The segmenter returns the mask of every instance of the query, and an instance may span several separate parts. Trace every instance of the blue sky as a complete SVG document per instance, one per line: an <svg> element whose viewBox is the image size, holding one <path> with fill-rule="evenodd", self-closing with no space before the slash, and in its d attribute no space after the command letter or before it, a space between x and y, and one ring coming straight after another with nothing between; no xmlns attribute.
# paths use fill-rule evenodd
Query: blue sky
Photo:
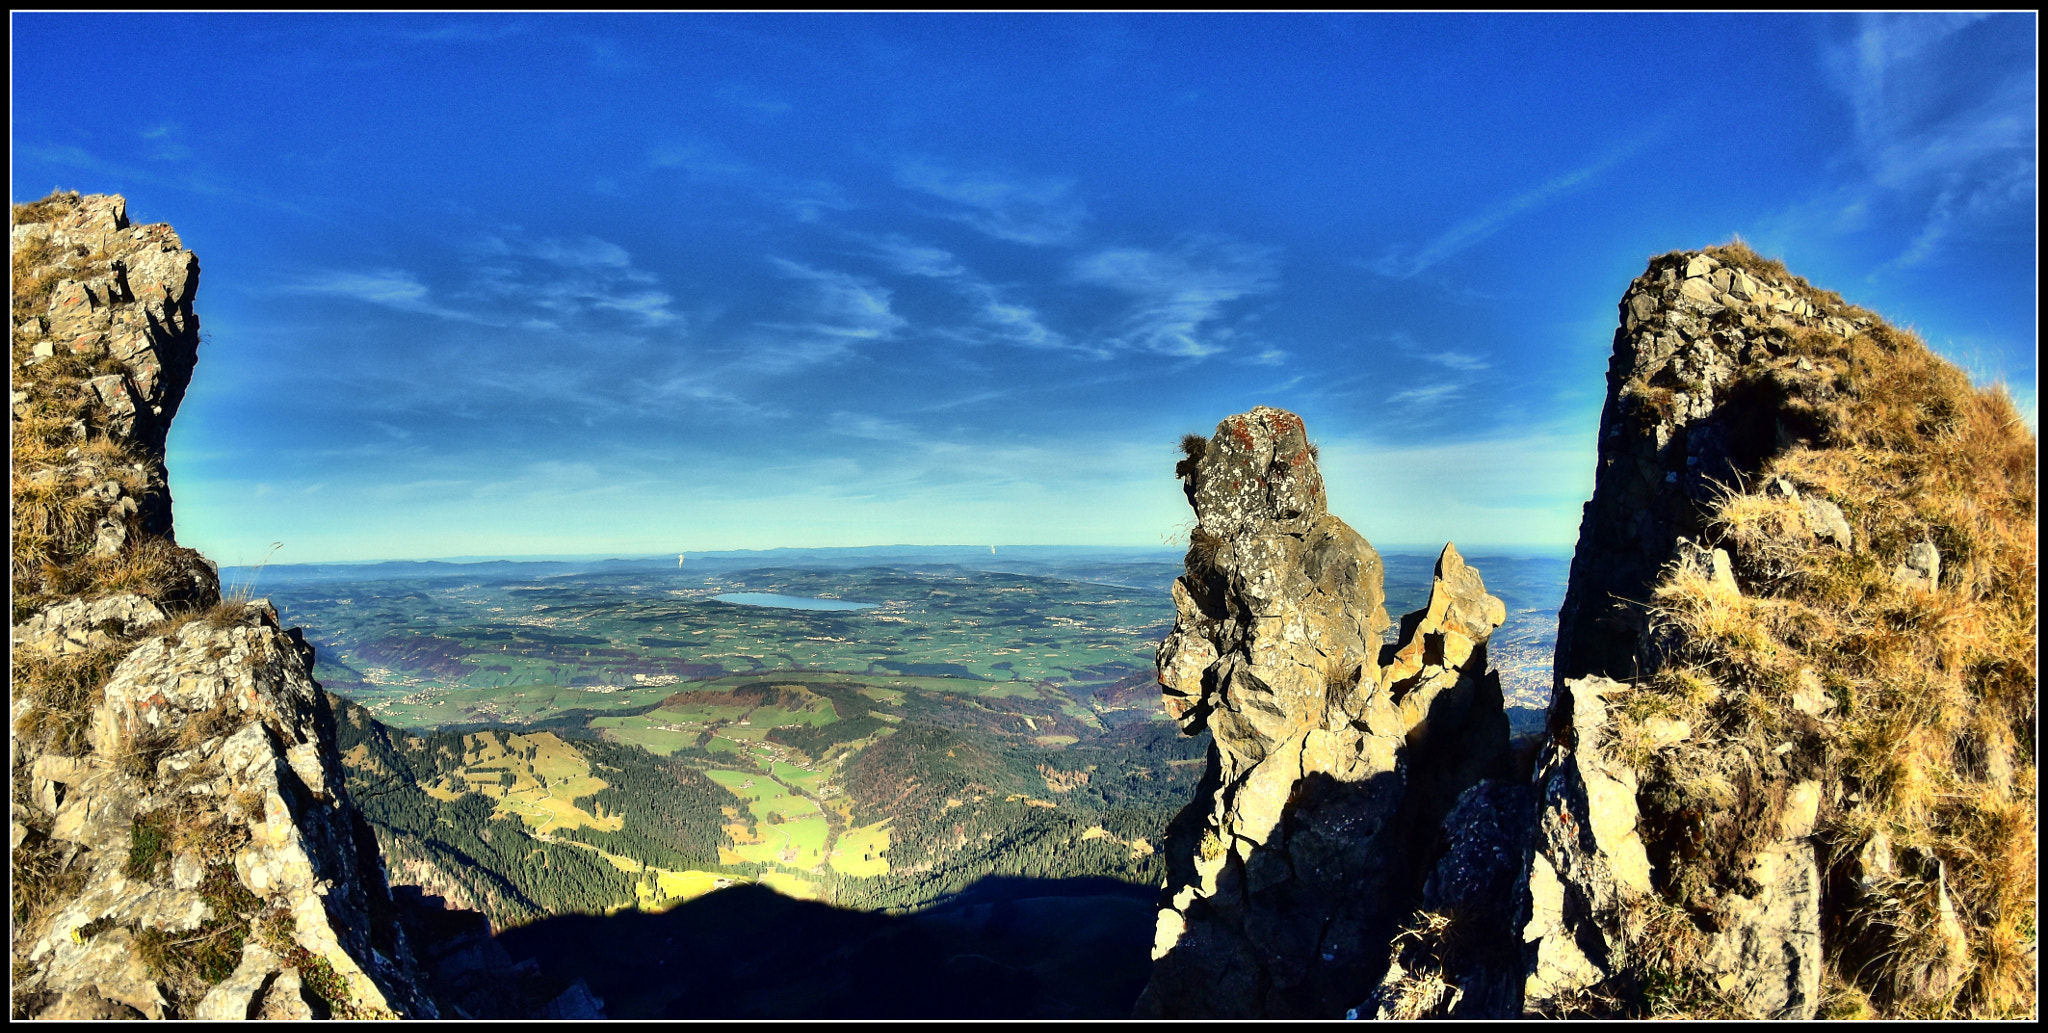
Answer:
<svg viewBox="0 0 2048 1033"><path fill-rule="evenodd" d="M1652 254L1743 238L1813 281L1916 329L1982 383L2004 380L2031 418L2036 404L2036 24L2034 16L1088 15L18 15L13 16L13 199L65 189L126 194L134 220L170 222L201 259L204 349L169 452L180 540L226 563L275 562L895 544L1158 544L1183 542L1189 513L1171 473L1176 438L1259 403L1299 411L1320 443L1334 510L1380 545L1568 550L1592 482L1593 444L1619 295Z"/></svg>

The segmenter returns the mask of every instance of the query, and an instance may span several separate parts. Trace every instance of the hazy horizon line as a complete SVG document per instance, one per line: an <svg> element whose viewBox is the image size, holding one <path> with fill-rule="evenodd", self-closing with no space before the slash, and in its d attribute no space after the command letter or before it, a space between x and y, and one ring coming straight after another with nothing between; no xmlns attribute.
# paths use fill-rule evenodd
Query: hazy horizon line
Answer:
<svg viewBox="0 0 2048 1033"><path fill-rule="evenodd" d="M932 545L894 543L868 546L781 546L765 549L717 549L678 553L658 552L604 552L580 553L492 554L421 557L387 557L371 559L333 559L252 564L219 564L220 571L319 566L367 566L392 563L434 563L465 565L500 562L535 563L630 561L662 559L675 555L724 558L792 552L837 553L888 550L1046 550L1176 554L1186 551L1181 545L1021 544L984 543ZM1569 558L1577 545L1487 544L1457 545L1460 554L1468 557L1543 558ZM1406 556L1436 555L1446 543L1399 543L1373 544L1378 553Z"/></svg>

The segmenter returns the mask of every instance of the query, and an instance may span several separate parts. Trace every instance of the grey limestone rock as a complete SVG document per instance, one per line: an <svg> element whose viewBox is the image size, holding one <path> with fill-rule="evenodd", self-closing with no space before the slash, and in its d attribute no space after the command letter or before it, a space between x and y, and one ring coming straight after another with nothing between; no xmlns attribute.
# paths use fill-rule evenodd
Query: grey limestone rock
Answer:
<svg viewBox="0 0 2048 1033"><path fill-rule="evenodd" d="M1158 652L1165 709L1190 732L1206 726L1214 738L1208 768L1194 799L1168 829L1164 851L1170 869L1158 916L1153 977L1138 1002L1137 1015L1155 1017L1327 1017L1340 1015L1384 974L1390 938L1418 903L1432 857L1414 843L1430 840L1462 791L1508 767L1507 726L1497 677L1487 667L1485 644L1506 611L1452 546L1441 554L1428 607L1402 619L1398 642L1384 647L1383 568L1375 549L1327 509L1319 470L1298 416L1263 407L1227 419L1182 471L1197 518L1185 574L1174 585L1177 621Z"/></svg>
<svg viewBox="0 0 2048 1033"><path fill-rule="evenodd" d="M1636 1014L1642 1003L1624 928L1633 909L1666 891L1647 859L1685 853L1680 842L1645 843L1644 837L1681 835L1675 827L1645 824L1637 799L1673 799L1671 786L1642 785L1608 748L1616 727L1605 700L1658 672L1684 641L1649 612L1654 589L1668 573L1688 571L1730 599L1768 590L1806 549L1855 549L1853 528L1836 502L1775 477L1755 490L1776 512L1751 538L1723 540L1710 518L1718 500L1742 485L1759 484L1766 461L1781 450L1816 440L1810 406L1833 397L1835 370L1795 348L1804 335L1848 336L1867 324L1831 314L1841 304L1788 277L1701 252L1655 258L1622 298L1601 425L1594 495L1586 505L1559 628L1549 735L1536 775L1541 798L1528 880L1526 1014ZM1690 769L1734 777L1761 799L1781 800L1776 829L1744 827L1742 855L1718 859L1729 870L1710 892L1715 916L1697 972L1739 1010L1755 1017L1812 1017L1818 1005L1821 884L1810 836L1819 810L1819 788L1793 765L1699 735L1688 723L1652 718L1635 726L1639 742ZM1790 686L1790 709L1811 727L1834 718L1835 705L1818 672L1801 668ZM1939 558L1931 546L1911 550L1895 576L1930 587L1939 582ZM1706 818L1753 824L1768 817Z"/></svg>
<svg viewBox="0 0 2048 1033"><path fill-rule="evenodd" d="M147 595L31 573L25 583L36 609L17 612L10 635L19 673L105 658L112 671L82 694L52 695L48 685L12 692L10 737L19 789L9 832L18 872L61 873L36 908L10 925L17 1002L46 1017L300 1017L312 1011L293 965L320 963L333 971L336 1013L430 1017L436 1013L394 920L374 839L345 792L329 704L312 677L313 651L266 603L220 607L218 572L197 553L175 546L162 448L198 357L197 261L168 226L130 226L120 197L59 195L40 204L11 230L16 253L49 256L30 273L54 284L45 309L17 319L17 334L37 338L14 367L16 419L33 407L61 428L67 415L76 447L44 440L31 469L17 469L16 494L29 487L84 519L86 553L137 558L153 570ZM158 970L144 939L240 926L245 940L240 967L214 986L192 972ZM59 355L75 359L60 377L35 372Z"/></svg>
<svg viewBox="0 0 2048 1033"><path fill-rule="evenodd" d="M1899 582L1931 591L1939 586L1941 558L1937 549L1931 542L1921 541L1909 547L1905 560L1894 570L1893 577Z"/></svg>

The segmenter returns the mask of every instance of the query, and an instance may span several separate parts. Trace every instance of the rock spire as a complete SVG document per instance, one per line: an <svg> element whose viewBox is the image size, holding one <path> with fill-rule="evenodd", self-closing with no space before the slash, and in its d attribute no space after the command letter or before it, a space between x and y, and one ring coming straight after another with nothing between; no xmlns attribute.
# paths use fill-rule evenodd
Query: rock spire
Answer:
<svg viewBox="0 0 2048 1033"><path fill-rule="evenodd" d="M1166 710L1190 733L1206 727L1213 736L1208 768L1193 801L1169 827L1165 848L1169 869L1156 931L1154 975L1137 1004L1140 1017L1304 1017L1340 1015L1388 968L1387 944L1420 898L1436 827L1466 788L1508 770L1507 731L1498 679L1487 667L1485 644L1506 610L1451 545L1442 550L1428 607L1402 619L1395 641L1387 643L1382 560L1365 538L1328 511L1315 450L1295 414L1263 407L1224 420L1210 439L1190 438L1179 472L1196 515L1185 573L1173 586L1178 620L1157 653Z"/></svg>

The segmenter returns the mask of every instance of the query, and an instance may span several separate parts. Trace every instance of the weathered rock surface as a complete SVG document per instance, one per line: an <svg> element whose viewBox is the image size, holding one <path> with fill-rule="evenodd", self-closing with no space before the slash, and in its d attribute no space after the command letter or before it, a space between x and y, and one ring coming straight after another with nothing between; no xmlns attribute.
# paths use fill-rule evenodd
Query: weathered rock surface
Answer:
<svg viewBox="0 0 2048 1033"><path fill-rule="evenodd" d="M162 445L197 360L197 261L167 226L130 226L121 197L62 195L17 209L12 238L18 266L13 407L16 527L10 725L16 920L11 927L15 1017L186 1017L435 1016L387 891L373 838L347 796L334 743L333 715L312 676L313 651L266 603L222 605L212 565L174 544Z"/></svg>
<svg viewBox="0 0 2048 1033"><path fill-rule="evenodd" d="M165 438L185 394L197 360L200 326L193 307L200 264L168 225L131 226L123 197L107 195L58 197L38 221L15 223L10 230L12 251L45 256L44 276L56 278L38 312L17 313L16 330L37 340L15 370L13 408L17 422L56 388L68 396L60 400L76 421L80 445L93 432L137 446L129 461L82 454L52 472L59 481L89 480L98 504L96 553L115 556L131 535L146 534L174 542L170 494L162 458ZM57 356L92 367L82 385L55 384L41 374Z"/></svg>
<svg viewBox="0 0 2048 1033"><path fill-rule="evenodd" d="M1169 869L1156 932L1154 973L1136 1008L1140 1017L1300 1017L1340 1015L1385 973L1392 934L1415 908L1434 857L1435 831L1460 794L1486 777L1508 774L1508 736L1498 679L1486 666L1485 643L1506 612L1452 546L1443 550L1428 607L1403 619L1397 643L1384 647L1383 567L1375 549L1327 508L1315 457L1298 416L1262 407L1226 419L1180 470L1197 517L1185 575L1174 584L1178 621L1159 649L1158 668L1167 710L1188 732L1209 728L1213 749L1195 799L1168 828L1165 851Z"/></svg>
<svg viewBox="0 0 2048 1033"><path fill-rule="evenodd" d="M1631 726L1637 747L1665 757L1656 771L1694 771L1696 785L1717 784L1723 805L1703 814L1692 801L1653 816L1638 810L1638 799L1691 800L1700 793L1647 784L1613 753L1622 725L1606 702L1664 670L1685 641L1675 628L1657 623L1650 607L1658 584L1686 578L1717 605L1739 607L1791 573L1799 556L1814 549L1862 548L1837 502L1778 478L1760 486L1759 497L1778 507L1773 540L1751 543L1742 557L1709 545L1715 504L1731 490L1758 482L1766 459L1817 434L1813 407L1841 390L1837 372L1798 353L1802 334L1840 341L1875 323L1795 279L1764 269L1738 250L1671 254L1655 259L1622 299L1601 424L1595 493L1586 506L1559 629L1549 736L1537 774L1542 799L1530 879L1531 917L1524 932L1530 963L1524 1006L1529 1014L1633 1014L1644 1005L1624 925L1673 892L1671 868L1718 842L1733 843L1732 825L1777 821L1776 833L1747 834L1714 888L1688 891L1714 898L1711 916L1694 915L1703 945L1689 975L1709 983L1730 1012L1758 1017L1812 1018L1820 1001L1820 872L1811 836L1820 802L1818 784L1804 780L1811 750L1788 741L1766 758L1730 742L1700 740L1688 722L1656 717ZM1832 718L1834 705L1814 671L1794 678L1789 703L1810 729ZM1931 587L1939 581L1939 558L1930 545L1902 557L1897 579Z"/></svg>
<svg viewBox="0 0 2048 1033"><path fill-rule="evenodd" d="M1529 969L1523 995L1525 1006L1536 1013L1567 1011L1566 1005L1614 976L1621 969L1623 909L1629 899L1651 892L1650 867L1638 830L1635 774L1612 758L1603 747L1608 725L1604 696L1623 687L1609 678L1575 679L1569 686L1575 705L1569 729L1554 730L1539 762L1536 776L1539 804L1534 851L1528 876L1529 918L1522 932Z"/></svg>
<svg viewBox="0 0 2048 1033"><path fill-rule="evenodd" d="M1489 778L1466 790L1441 825L1442 850L1424 885L1416 920L1392 943L1387 971L1357 1014L1378 1019L1442 1018L1501 1019L1519 1016L1524 966L1519 937L1527 910L1532 800L1529 788L1512 779Z"/></svg>
<svg viewBox="0 0 2048 1033"><path fill-rule="evenodd" d="M1919 525L1889 521L1842 420L1868 408L1896 435L1957 434L1967 387L1944 386L1894 413L1872 395L1860 363L1915 362L1922 346L1739 246L1657 257L1623 296L1599 438L1599 463L1562 610L1548 729L1525 785L1495 778L1483 650L1493 617L1454 551L1447 549L1429 609L1403 620L1397 645L1349 671L1382 625L1376 559L1323 509L1296 424L1271 409L1232 418L1180 468L1199 521L1158 668L1169 715L1216 734L1211 766L1194 803L1171 827L1155 975L1139 1015L1445 1017L1690 1015L1810 1019L1820 1011L1823 968L1918 1008L2030 1008L2032 983L1979 912L1973 928L1958 903L1956 865L1988 863L1961 847L1974 823L2034 814L2001 736L1951 731L1964 771L1927 773L1976 788L1943 799L1989 801L1939 840L1894 814L1862 827L1841 816L1871 804L1840 772L1857 692L1907 693L1867 670L1853 679L1823 648L1857 650L1856 633L1881 614L1963 613L1965 591L1996 592L1985 569L1944 563L1945 541L1991 541L1938 515L2005 503L2000 495L1918 502ZM1333 585L1317 556L1356 557L1371 586ZM1894 846L1884 828L1934 846ZM1999 670L2033 670L2008 650Z"/></svg>

